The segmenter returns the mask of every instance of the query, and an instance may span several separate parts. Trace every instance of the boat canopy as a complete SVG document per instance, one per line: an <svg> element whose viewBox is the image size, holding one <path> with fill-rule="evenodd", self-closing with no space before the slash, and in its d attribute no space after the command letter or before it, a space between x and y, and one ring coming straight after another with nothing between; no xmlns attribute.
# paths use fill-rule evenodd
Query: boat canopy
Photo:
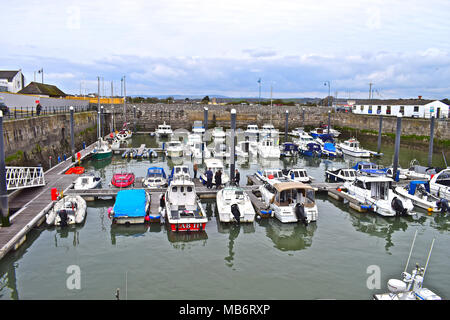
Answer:
<svg viewBox="0 0 450 320"><path fill-rule="evenodd" d="M147 173L147 177L158 177L163 176L161 177L166 178L166 175L164 169L161 167L149 167Z"/></svg>
<svg viewBox="0 0 450 320"><path fill-rule="evenodd" d="M292 189L313 189L311 190L315 189L309 185L299 182L284 182L282 183L276 183L273 185L275 189L279 192Z"/></svg>
<svg viewBox="0 0 450 320"><path fill-rule="evenodd" d="M332 143L327 142L325 143L324 144L324 150L332 152L336 152L336 148L334 144Z"/></svg>
<svg viewBox="0 0 450 320"><path fill-rule="evenodd" d="M408 192L409 194L414 195L416 190L417 186L422 185L424 185L427 192L430 192L430 188L429 183L428 181L412 181L409 183Z"/></svg>
<svg viewBox="0 0 450 320"><path fill-rule="evenodd" d="M127 216L130 217L142 217L146 215L146 210L147 198L146 193L144 189L137 189L133 190L122 190L118 192L115 203L113 208L115 217Z"/></svg>

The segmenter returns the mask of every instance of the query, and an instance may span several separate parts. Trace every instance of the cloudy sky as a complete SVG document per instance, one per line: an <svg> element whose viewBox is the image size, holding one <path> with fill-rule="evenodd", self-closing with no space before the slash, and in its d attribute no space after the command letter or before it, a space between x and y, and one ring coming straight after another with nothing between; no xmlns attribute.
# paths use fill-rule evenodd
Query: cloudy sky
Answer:
<svg viewBox="0 0 450 320"><path fill-rule="evenodd" d="M22 69L28 81L33 81L35 71L44 68L44 82L56 85L68 93L93 92L97 92L97 75L104 79L105 94L109 95L112 80L116 91L120 93L120 79L126 75L127 94L137 95L182 94L190 95L258 96L258 78L262 79L261 96L269 98L271 85L274 97L325 97L328 93L327 80L331 83L331 93L339 97L368 98L369 83L373 83L373 98L418 97L443 99L450 96L450 0L370 1L298 0L114 0L40 1L23 0L3 5L0 14L3 30L0 40L0 70Z"/></svg>

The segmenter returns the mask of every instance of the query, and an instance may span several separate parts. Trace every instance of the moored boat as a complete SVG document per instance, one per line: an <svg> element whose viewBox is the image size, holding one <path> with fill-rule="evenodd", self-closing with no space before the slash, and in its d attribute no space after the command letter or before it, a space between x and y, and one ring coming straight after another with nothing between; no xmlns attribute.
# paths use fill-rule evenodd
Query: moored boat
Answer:
<svg viewBox="0 0 450 320"><path fill-rule="evenodd" d="M93 159L98 160L106 159L112 157L112 150L108 143L101 138L99 138L98 141L95 146L91 153Z"/></svg>
<svg viewBox="0 0 450 320"><path fill-rule="evenodd" d="M145 217L148 216L151 199L149 194L143 189L135 189L131 190L122 190L118 192L114 206L108 210L108 215L112 221L113 224L138 224L143 223L146 221Z"/></svg>
<svg viewBox="0 0 450 320"><path fill-rule="evenodd" d="M114 174L111 181L111 185L112 185L118 188L125 188L134 185L135 181L135 177L134 173L116 173L118 174Z"/></svg>
<svg viewBox="0 0 450 320"><path fill-rule="evenodd" d="M74 181L74 189L77 190L85 190L99 188L101 185L101 178L97 176L96 176L92 173L88 174L86 174L79 177Z"/></svg>
<svg viewBox="0 0 450 320"><path fill-rule="evenodd" d="M411 200L415 206L419 207L428 211L429 212L437 212L441 211L446 212L448 209L448 202L435 196L430 193L430 187L428 181L410 181L406 187L398 186L394 188L395 192L400 195Z"/></svg>
<svg viewBox="0 0 450 320"><path fill-rule="evenodd" d="M80 224L85 220L87 207L86 202L81 196L76 195L68 195L70 196L65 196L54 204L53 206L46 215L46 223L49 225L54 225L64 227L68 225L76 224Z"/></svg>
<svg viewBox="0 0 450 320"><path fill-rule="evenodd" d="M249 197L242 188L232 186L228 186L217 192L216 199L217 206L219 218L220 222L224 222L227 223L235 221L239 223L242 222L253 222L255 217L255 210L253 206Z"/></svg>
<svg viewBox="0 0 450 320"><path fill-rule="evenodd" d="M167 178L163 167L151 167L149 168L148 168L146 177L142 179L142 182L143 186L149 189L155 189L162 188L166 186L167 186Z"/></svg>
<svg viewBox="0 0 450 320"><path fill-rule="evenodd" d="M354 157L363 158L367 158L371 157L372 153L371 151L364 149L360 147L360 142L354 138L352 138L347 140L342 143L337 144L337 147L341 150L344 155L348 155Z"/></svg>

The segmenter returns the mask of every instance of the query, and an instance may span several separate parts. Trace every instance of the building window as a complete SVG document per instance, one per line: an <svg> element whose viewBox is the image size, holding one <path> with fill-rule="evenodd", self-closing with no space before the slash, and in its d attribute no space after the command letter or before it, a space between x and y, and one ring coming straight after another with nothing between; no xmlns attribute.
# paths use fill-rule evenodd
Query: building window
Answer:
<svg viewBox="0 0 450 320"><path fill-rule="evenodd" d="M377 106L377 114L381 114L381 106Z"/></svg>
<svg viewBox="0 0 450 320"><path fill-rule="evenodd" d="M386 114L389 114L387 115L391 114L391 106L387 106L386 110Z"/></svg>
<svg viewBox="0 0 450 320"><path fill-rule="evenodd" d="M400 106L400 110L399 113L403 115L404 115L404 109L405 107L404 106Z"/></svg>
<svg viewBox="0 0 450 320"><path fill-rule="evenodd" d="M414 112L419 112L419 106L414 106Z"/></svg>
<svg viewBox="0 0 450 320"><path fill-rule="evenodd" d="M368 113L371 114L372 114L372 106L369 106L368 109Z"/></svg>

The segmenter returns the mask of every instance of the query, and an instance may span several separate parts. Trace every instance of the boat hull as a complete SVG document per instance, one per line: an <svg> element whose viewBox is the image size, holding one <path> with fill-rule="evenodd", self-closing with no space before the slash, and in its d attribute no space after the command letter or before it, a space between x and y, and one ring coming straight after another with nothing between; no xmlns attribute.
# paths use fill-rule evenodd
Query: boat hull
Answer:
<svg viewBox="0 0 450 320"><path fill-rule="evenodd" d="M96 152L92 154L92 158L95 160L101 160L106 159L112 157L112 149L111 151L105 152Z"/></svg>

